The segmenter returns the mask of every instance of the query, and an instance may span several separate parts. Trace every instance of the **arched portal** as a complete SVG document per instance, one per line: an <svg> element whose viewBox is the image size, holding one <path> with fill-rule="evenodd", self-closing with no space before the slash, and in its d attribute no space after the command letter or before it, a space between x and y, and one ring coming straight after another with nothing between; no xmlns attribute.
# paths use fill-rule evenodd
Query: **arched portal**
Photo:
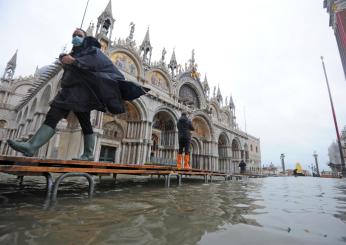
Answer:
<svg viewBox="0 0 346 245"><path fill-rule="evenodd" d="M151 148L151 162L156 162L156 160L154 160L154 158L157 159L159 155L159 137L155 134L153 132L151 139L152 143Z"/></svg>
<svg viewBox="0 0 346 245"><path fill-rule="evenodd" d="M249 148L247 144L245 142L244 147L244 157L246 162L250 161L249 160Z"/></svg>
<svg viewBox="0 0 346 245"><path fill-rule="evenodd" d="M107 113L103 113L102 124L103 134L101 139L100 154L99 159L113 159L114 162L126 164L138 164L143 161L143 146L140 141L144 136L145 132L144 128L145 124L142 120L142 116L141 111L134 102L125 102L125 113L114 115Z"/></svg>
<svg viewBox="0 0 346 245"><path fill-rule="evenodd" d="M201 168L200 162L199 159L200 154L201 150L201 145L198 139L194 137L193 136L191 140L190 151L190 161L192 168Z"/></svg>
<svg viewBox="0 0 346 245"><path fill-rule="evenodd" d="M240 160L241 158L240 152L241 148L240 147L240 143L238 139L236 137L234 140L233 138L232 145L232 156L234 160Z"/></svg>
<svg viewBox="0 0 346 245"><path fill-rule="evenodd" d="M219 170L225 172L230 171L230 159L228 154L229 142L227 135L225 133L221 133L218 140L218 154Z"/></svg>
<svg viewBox="0 0 346 245"><path fill-rule="evenodd" d="M170 164L175 165L175 154L174 149L175 151L176 128L175 121L173 116L170 112L163 110L156 112L153 118L152 127L152 139L154 139L152 146L157 143L157 149L153 152L156 159L156 163L165 164Z"/></svg>
<svg viewBox="0 0 346 245"><path fill-rule="evenodd" d="M232 157L234 166L233 171L236 172L237 172L238 168L238 165L241 159L241 150L240 143L238 138L236 138L232 140Z"/></svg>
<svg viewBox="0 0 346 245"><path fill-rule="evenodd" d="M215 161L216 158L211 157L212 142L211 141L211 129L206 118L201 115L195 115L193 119L192 118L192 122L194 129L194 131L192 131L192 137L200 144L199 151L198 153L193 156L194 160L197 164L197 168L204 169L212 170L216 170Z"/></svg>

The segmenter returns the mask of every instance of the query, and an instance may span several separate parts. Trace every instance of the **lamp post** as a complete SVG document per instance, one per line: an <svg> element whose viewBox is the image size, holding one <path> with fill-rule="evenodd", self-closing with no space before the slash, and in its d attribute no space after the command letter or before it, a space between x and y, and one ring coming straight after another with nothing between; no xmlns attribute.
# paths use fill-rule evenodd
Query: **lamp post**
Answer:
<svg viewBox="0 0 346 245"><path fill-rule="evenodd" d="M281 161L282 165L283 173L285 176L285 165L284 161L285 155L283 152L280 156Z"/></svg>
<svg viewBox="0 0 346 245"><path fill-rule="evenodd" d="M314 167L312 162L310 166L311 170L311 175L314 176Z"/></svg>
<svg viewBox="0 0 346 245"><path fill-rule="evenodd" d="M320 177L320 174L318 164L318 159L317 161L318 153L317 155L316 151L314 151L313 155L315 159L316 168L317 176L318 177Z"/></svg>
<svg viewBox="0 0 346 245"><path fill-rule="evenodd" d="M325 77L326 82L329 96L329 98L331 106L334 123L335 128L337 137L338 145L340 154L341 162L342 173L345 177L346 173L345 161L344 159L342 147L340 137L338 126L336 118L336 115L330 90L329 83L326 71L325 65L323 60L323 56L321 56L321 59Z"/></svg>

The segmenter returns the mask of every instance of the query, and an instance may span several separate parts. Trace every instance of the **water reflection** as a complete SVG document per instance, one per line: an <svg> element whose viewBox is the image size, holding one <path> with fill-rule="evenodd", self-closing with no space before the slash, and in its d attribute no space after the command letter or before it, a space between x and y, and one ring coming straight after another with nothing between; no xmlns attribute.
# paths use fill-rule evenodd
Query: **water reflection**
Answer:
<svg viewBox="0 0 346 245"><path fill-rule="evenodd" d="M121 180L115 186L110 179L97 185L93 200L87 200L87 184L80 180L70 179L64 183L56 204L48 209L44 209L45 192L43 179L30 178L26 179L22 188L17 187L15 179L9 177L5 184L0 184L0 244L165 244L229 244L229 239L223 240L215 235L222 231L226 234L232 234L232 241L239 241L249 238L249 234L266 234L273 239L272 233L279 234L280 239L285 234L296 239L316 238L318 242L342 241L345 228L346 182L324 180L313 178L277 178L257 179L244 182L227 182L221 181L206 185L201 181L185 180L182 187L163 188L163 181L138 178L130 181ZM84 193L81 197L81 188Z"/></svg>
<svg viewBox="0 0 346 245"><path fill-rule="evenodd" d="M338 193L336 193L335 198L337 201L337 211L335 215L335 217L339 218L341 220L346 223L346 183L344 182L337 182L336 187L336 188L338 191ZM346 237L344 237L345 242L346 241Z"/></svg>

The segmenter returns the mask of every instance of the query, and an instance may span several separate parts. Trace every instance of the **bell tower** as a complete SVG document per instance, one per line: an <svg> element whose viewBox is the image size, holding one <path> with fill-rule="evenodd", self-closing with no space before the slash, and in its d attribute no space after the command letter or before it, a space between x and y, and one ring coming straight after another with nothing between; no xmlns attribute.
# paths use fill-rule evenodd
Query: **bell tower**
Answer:
<svg viewBox="0 0 346 245"><path fill-rule="evenodd" d="M111 0L110 0L105 9L98 18L98 19L96 27L96 38L100 41L101 45L101 49L104 51L106 50L110 43L113 28L115 20L112 15L112 9Z"/></svg>
<svg viewBox="0 0 346 245"><path fill-rule="evenodd" d="M15 53L7 64L2 78L3 81L9 81L13 79L14 74L16 66L17 55L17 51L18 51L17 49Z"/></svg>

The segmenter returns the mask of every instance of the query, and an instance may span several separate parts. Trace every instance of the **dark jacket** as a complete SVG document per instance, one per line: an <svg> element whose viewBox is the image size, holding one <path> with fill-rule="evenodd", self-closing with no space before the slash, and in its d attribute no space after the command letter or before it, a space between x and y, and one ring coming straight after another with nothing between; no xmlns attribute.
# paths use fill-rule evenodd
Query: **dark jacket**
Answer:
<svg viewBox="0 0 346 245"><path fill-rule="evenodd" d="M83 112L90 111L95 109L103 112L108 111L114 114L125 113L124 104L124 100L133 100L146 93L149 89L140 86L133 82L126 81L121 72L116 68L112 62L100 49L100 44L94 37L86 37L81 47L74 47L70 55L75 58L75 62L70 65L63 65L64 71L61 81L61 89L50 105L68 110L79 112Z"/></svg>
<svg viewBox="0 0 346 245"><path fill-rule="evenodd" d="M246 168L246 163L243 161L242 160L239 164L239 166L241 170L245 170Z"/></svg>
<svg viewBox="0 0 346 245"><path fill-rule="evenodd" d="M191 132L189 132L194 130L194 129L192 125L191 119L190 121L186 116L181 116L178 121L177 126L178 130L178 134L179 138L190 139L191 137Z"/></svg>

